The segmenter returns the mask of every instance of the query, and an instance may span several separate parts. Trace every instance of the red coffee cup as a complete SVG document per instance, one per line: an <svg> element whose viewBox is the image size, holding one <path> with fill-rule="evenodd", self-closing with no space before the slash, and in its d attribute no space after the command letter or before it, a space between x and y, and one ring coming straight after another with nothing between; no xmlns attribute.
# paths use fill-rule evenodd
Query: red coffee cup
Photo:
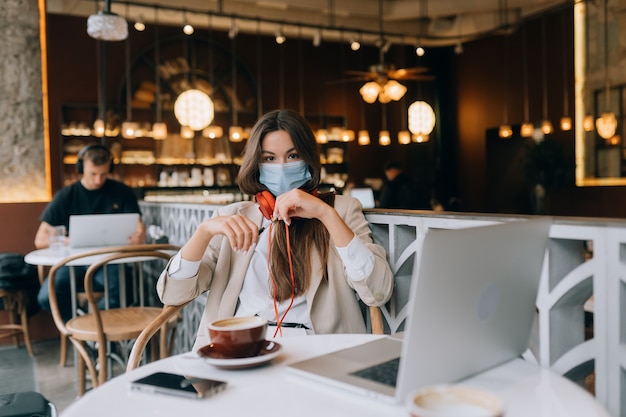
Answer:
<svg viewBox="0 0 626 417"><path fill-rule="evenodd" d="M243 358L256 356L264 346L267 327L267 320L257 316L250 316L248 317L235 317L217 320L208 325L209 334L214 351L231 358Z"/></svg>

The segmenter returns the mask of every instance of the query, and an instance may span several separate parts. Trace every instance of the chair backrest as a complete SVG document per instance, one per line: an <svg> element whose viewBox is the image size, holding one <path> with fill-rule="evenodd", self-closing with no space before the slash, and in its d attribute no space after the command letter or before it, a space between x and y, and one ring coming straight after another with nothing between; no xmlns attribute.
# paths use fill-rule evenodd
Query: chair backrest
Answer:
<svg viewBox="0 0 626 417"><path fill-rule="evenodd" d="M131 350L127 363L126 373L138 367L147 345L156 333L161 330L160 334L159 349L161 359L165 358L169 353L169 347L167 341L167 330L168 325L171 321L185 306L191 302L191 300L177 306L169 305L165 305L161 314L146 327L135 341Z"/></svg>
<svg viewBox="0 0 626 417"><path fill-rule="evenodd" d="M84 287L90 309L94 316L99 342L103 346L106 342L104 334L103 324L98 303L98 299L93 288L93 282L94 274L103 266L122 260L144 261L147 260L162 259L166 261L170 259L172 255L171 253L152 249L146 249L138 248L135 250L130 249L120 252L113 253L102 258L90 265L86 272L84 279Z"/></svg>
<svg viewBox="0 0 626 417"><path fill-rule="evenodd" d="M90 291L94 272L103 265L112 261L124 258L138 257L159 258L167 260L180 248L176 245L164 244L143 244L140 245L115 246L84 252L66 257L51 267L48 275L49 297L50 307L53 319L57 328L62 335L69 336L70 334L61 316L59 308L59 301L56 294L55 285L56 275L59 269L79 259L94 257L94 261L88 269L85 275L85 288L91 309L97 309L97 303L92 291L90 295Z"/></svg>

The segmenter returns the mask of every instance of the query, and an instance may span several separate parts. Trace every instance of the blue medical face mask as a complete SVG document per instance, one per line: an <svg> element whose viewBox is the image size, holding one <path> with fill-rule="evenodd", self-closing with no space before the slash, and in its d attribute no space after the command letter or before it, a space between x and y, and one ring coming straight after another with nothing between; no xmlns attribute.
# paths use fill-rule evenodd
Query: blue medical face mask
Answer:
<svg viewBox="0 0 626 417"><path fill-rule="evenodd" d="M292 162L282 164L274 163L261 163L259 167L260 173L259 181L267 187L274 196L278 196L286 192L301 186L312 178L307 165L304 160L300 161Z"/></svg>

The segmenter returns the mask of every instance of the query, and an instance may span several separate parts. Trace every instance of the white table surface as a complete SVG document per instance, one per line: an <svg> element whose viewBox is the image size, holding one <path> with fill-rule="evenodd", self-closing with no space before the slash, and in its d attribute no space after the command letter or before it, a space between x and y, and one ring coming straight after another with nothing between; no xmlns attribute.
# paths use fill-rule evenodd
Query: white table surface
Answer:
<svg viewBox="0 0 626 417"><path fill-rule="evenodd" d="M53 266L67 257L77 255L82 253L95 251L108 248L106 247L92 247L74 248L67 246L61 249L55 249L47 248L35 250L25 255L24 260L27 264L39 266ZM112 254L110 253L105 253L76 259L67 263L67 266L89 266L102 259ZM76 299L76 279L74 269L70 267L70 283L72 298L71 297L73 315L75 315L77 310ZM153 257L139 256L117 259L110 262L110 264L127 264L141 262L154 259ZM120 298L122 306L126 306L126 299L125 272L122 267L119 274L120 284ZM143 293L140 293L140 305L144 304ZM163 252L169 253L173 255L174 251L164 250ZM144 279L141 275L140 281Z"/></svg>
<svg viewBox="0 0 626 417"><path fill-rule="evenodd" d="M210 365L193 353L186 353L151 363L113 379L79 399L62 413L62 417L107 416L239 416L272 417L289 416L344 417L349 416L372 417L409 415L404 404L390 405L345 390L332 387L287 371L286 364L335 350L359 344L380 336L379 335L324 335L287 337L277 340L283 347L282 353L270 365L244 370L223 370ZM501 366L462 383L491 390L502 397L506 405L505 417L574 417L609 416L604 407L587 392L570 381L536 365L519 359ZM156 371L162 371L225 380L229 384L226 390L210 398L198 400L165 395L129 392L128 382Z"/></svg>
<svg viewBox="0 0 626 417"><path fill-rule="evenodd" d="M35 250L25 255L24 260L27 263L33 265L52 266L67 257L107 248L108 247L96 247L76 248L66 247L60 250L47 248ZM88 266L111 254L109 253L101 254L77 259L72 261L67 264L69 266ZM110 263L125 263L140 262L144 260L151 259L150 257L131 257L115 260ZM163 251L167 253L172 251Z"/></svg>

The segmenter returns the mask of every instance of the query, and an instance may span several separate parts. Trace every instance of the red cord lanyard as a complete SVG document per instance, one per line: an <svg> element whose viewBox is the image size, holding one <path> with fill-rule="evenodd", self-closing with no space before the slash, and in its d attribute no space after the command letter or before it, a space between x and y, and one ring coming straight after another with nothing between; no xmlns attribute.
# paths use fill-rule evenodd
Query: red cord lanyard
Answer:
<svg viewBox="0 0 626 417"><path fill-rule="evenodd" d="M293 267L291 254L289 232L289 227L285 222L285 227L287 251L291 283L291 296L289 305L288 306L281 318L278 310L277 293L277 287L276 282L272 274L271 269L270 257L271 253L271 241L273 229L273 222L269 225L268 242L268 255L267 259L269 276L273 284L273 304L276 320L276 329L273 337L276 337L279 332L282 338L282 329L281 325L287 314L293 305L295 297L295 279L293 271Z"/></svg>

